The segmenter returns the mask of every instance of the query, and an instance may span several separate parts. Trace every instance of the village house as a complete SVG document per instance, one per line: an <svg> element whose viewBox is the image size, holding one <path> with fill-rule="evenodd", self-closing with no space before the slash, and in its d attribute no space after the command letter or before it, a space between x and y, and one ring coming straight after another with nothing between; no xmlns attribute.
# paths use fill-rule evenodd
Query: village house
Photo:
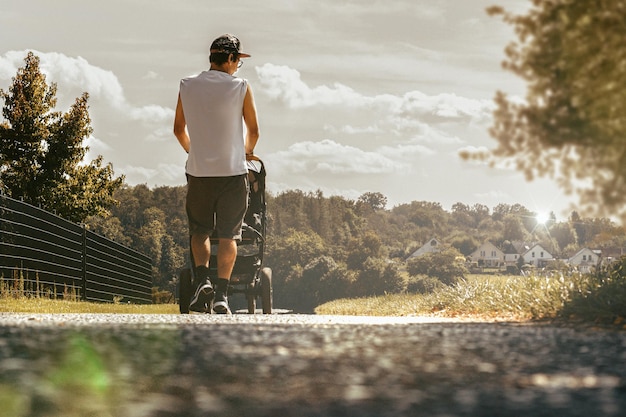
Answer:
<svg viewBox="0 0 626 417"><path fill-rule="evenodd" d="M528 248L522 241L518 241L508 242L502 248L504 254L504 262L507 267L516 267L519 265L522 255Z"/></svg>
<svg viewBox="0 0 626 417"><path fill-rule="evenodd" d="M528 264L537 267L544 267L548 261L554 259L552 255L545 249L539 244L534 244L527 250L521 255L524 260L524 264Z"/></svg>
<svg viewBox="0 0 626 417"><path fill-rule="evenodd" d="M441 251L442 247L440 243L436 238L432 238L410 255L407 259L415 258L428 253L432 253Z"/></svg>
<svg viewBox="0 0 626 417"><path fill-rule="evenodd" d="M588 248L583 248L574 255L567 260L568 264L577 268L579 272L585 273L589 273L594 272L596 267L600 261L601 255L599 251L593 251Z"/></svg>
<svg viewBox="0 0 626 417"><path fill-rule="evenodd" d="M469 257L471 261L481 267L486 267L507 269L517 267L521 264L526 264L538 267L544 267L549 261L554 259L552 254L545 249L539 244L526 244L520 241L513 242L509 242L501 249L497 247L489 241L485 241L482 245L473 252Z"/></svg>
<svg viewBox="0 0 626 417"><path fill-rule="evenodd" d="M505 256L504 252L488 241L486 241L470 255L470 261L475 262L480 266L489 267L500 267L504 266L505 260Z"/></svg>

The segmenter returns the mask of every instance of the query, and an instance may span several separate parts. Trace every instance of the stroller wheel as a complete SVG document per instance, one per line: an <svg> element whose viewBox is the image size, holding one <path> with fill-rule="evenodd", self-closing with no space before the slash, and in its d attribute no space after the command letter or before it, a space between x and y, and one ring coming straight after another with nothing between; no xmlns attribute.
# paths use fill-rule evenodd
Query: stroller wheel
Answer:
<svg viewBox="0 0 626 417"><path fill-rule="evenodd" d="M260 275L261 280L260 281L261 288L260 289L263 314L271 314L272 312L273 293L272 286L272 270L269 268L262 268Z"/></svg>
<svg viewBox="0 0 626 417"><path fill-rule="evenodd" d="M188 267L180 272L179 283L179 309L181 314L188 314L192 293L192 282L191 271Z"/></svg>
<svg viewBox="0 0 626 417"><path fill-rule="evenodd" d="M256 310L256 296L254 295L247 295L247 299L248 313L251 314L255 314Z"/></svg>

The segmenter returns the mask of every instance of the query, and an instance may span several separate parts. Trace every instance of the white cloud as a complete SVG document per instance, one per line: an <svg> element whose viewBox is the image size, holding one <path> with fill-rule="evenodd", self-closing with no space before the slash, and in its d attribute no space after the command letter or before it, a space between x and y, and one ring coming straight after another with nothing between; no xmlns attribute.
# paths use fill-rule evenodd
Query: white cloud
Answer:
<svg viewBox="0 0 626 417"><path fill-rule="evenodd" d="M324 125L324 130L334 134L341 133L349 135L370 134L382 133L385 131L376 124L369 126L358 126L346 125L339 128L328 124Z"/></svg>
<svg viewBox="0 0 626 417"><path fill-rule="evenodd" d="M154 71L148 71L142 78L142 79L147 80L155 80L162 79L162 76L156 72Z"/></svg>
<svg viewBox="0 0 626 417"><path fill-rule="evenodd" d="M149 183L156 185L169 182L174 183L181 183L185 181L184 165L178 164L159 163L156 167L134 166L125 166L120 168L120 172L126 176L126 181L134 184ZM160 179L155 184L154 178Z"/></svg>
<svg viewBox="0 0 626 417"><path fill-rule="evenodd" d="M417 144L403 144L394 147L392 146L381 146L378 150L381 154L393 159L405 161L412 161L416 158L427 157L437 154L435 150L426 146Z"/></svg>
<svg viewBox="0 0 626 417"><path fill-rule="evenodd" d="M282 101L292 108L335 105L359 109L368 108L392 114L398 117L405 117L422 115L435 116L443 118L456 118L465 117L477 119L489 118L494 108L493 100L479 100L461 97L455 94L445 93L430 96L418 91L410 91L401 96L386 94L371 96L365 96L342 84L336 82L331 86L322 85L315 87L310 87L301 79L301 75L297 70L284 66L268 64L255 68L263 90L270 98Z"/></svg>
<svg viewBox="0 0 626 417"><path fill-rule="evenodd" d="M343 175L356 174L378 174L399 172L408 167L403 163L392 159L378 152L367 152L355 147L340 144L332 140L327 139L317 142L301 142L293 144L285 151L280 151L270 155L268 160L273 165L273 169L284 175L291 173Z"/></svg>
<svg viewBox="0 0 626 417"><path fill-rule="evenodd" d="M274 65L269 63L255 69L265 93L271 98L280 100L285 102L292 108L299 108L315 106L355 104L363 97L350 88L336 82L333 87L321 86L311 88L305 83L301 79L300 73L296 70L286 66Z"/></svg>
<svg viewBox="0 0 626 417"><path fill-rule="evenodd" d="M174 119L174 110L170 108L166 108L161 106L155 105L149 105L147 106L130 108L129 114L132 118L132 119L149 123L157 123L166 121L170 121Z"/></svg>
<svg viewBox="0 0 626 417"><path fill-rule="evenodd" d="M146 142L164 142L173 141L173 135L171 127L161 127L163 128L158 128L153 131L146 136Z"/></svg>
<svg viewBox="0 0 626 417"><path fill-rule="evenodd" d="M450 133L455 130L467 136L469 130L485 130L485 126L491 121L494 104L492 100L480 100L463 97L450 93L428 95L419 91L410 91L400 95L384 94L364 95L347 86L337 83L312 87L303 81L299 72L286 66L268 64L256 68L262 93L271 99L285 104L294 112L306 110L317 118L310 117L310 122L323 119L323 128L329 133L359 136L367 135L376 137L380 140L388 140L393 137L409 141L437 142L442 145L462 143L466 141Z"/></svg>
<svg viewBox="0 0 626 417"><path fill-rule="evenodd" d="M2 56L0 56L0 81L9 80L15 76L19 67L23 65L23 60L25 56L24 52L13 51L9 51Z"/></svg>
<svg viewBox="0 0 626 417"><path fill-rule="evenodd" d="M136 107L129 103L125 96L123 88L116 75L112 72L90 64L82 57L71 57L55 52L44 53L36 51L32 51L40 60L40 70L46 77L48 83L55 82L59 85L58 94L60 95L67 91L73 92L77 90L88 92L90 97L90 102L100 102L118 113L134 120L152 123L168 121L173 119L174 110L156 105ZM24 66L24 59L29 51L10 51L0 56L0 79L10 80L16 73L18 68Z"/></svg>
<svg viewBox="0 0 626 417"><path fill-rule="evenodd" d="M111 149L110 146L100 139L95 137L91 134L85 141L85 145L89 147L90 148L90 152L94 152L98 154Z"/></svg>

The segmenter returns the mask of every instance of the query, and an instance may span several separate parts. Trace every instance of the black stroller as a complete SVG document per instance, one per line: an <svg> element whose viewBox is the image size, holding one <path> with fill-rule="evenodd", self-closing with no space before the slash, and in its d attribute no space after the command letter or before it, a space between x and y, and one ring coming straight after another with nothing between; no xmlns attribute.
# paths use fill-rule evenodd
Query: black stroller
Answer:
<svg viewBox="0 0 626 417"><path fill-rule="evenodd" d="M228 290L228 295L240 293L246 296L248 313L252 314L256 313L256 301L260 297L263 314L272 314L272 269L263 266L266 226L266 215L265 182L266 172L262 160L247 161L249 171L248 176L250 188L248 209L245 215L241 241L238 245L238 252ZM193 268L185 268L180 272L179 281L179 305L181 314L188 314L191 298L195 289L192 284L193 276ZM209 269L210 273L209 277L215 283L217 279L217 260L214 254L218 251L213 246L217 245L217 239L211 238L212 252ZM189 257L193 266L193 255Z"/></svg>

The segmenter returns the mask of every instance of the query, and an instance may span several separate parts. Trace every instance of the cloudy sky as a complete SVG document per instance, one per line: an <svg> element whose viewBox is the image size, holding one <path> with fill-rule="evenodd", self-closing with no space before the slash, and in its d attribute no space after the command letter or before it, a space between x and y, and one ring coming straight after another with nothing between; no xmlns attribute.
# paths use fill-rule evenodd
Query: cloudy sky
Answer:
<svg viewBox="0 0 626 417"><path fill-rule="evenodd" d="M341 195L355 199L365 192L381 192L389 199L388 207L413 201L439 202L448 211L454 203L495 205L519 203L536 212L554 211L558 217L566 216L570 200L549 180L526 182L519 172L460 160L459 151L492 148L497 144L488 134L496 90L523 97L526 87L516 76L501 69L505 45L515 38L511 27L485 13L487 7L496 4L521 13L529 6L530 0L241 0L236 2L152 0L7 0L0 3L0 87L6 90L29 49L38 55L48 80L58 83L59 110L64 110L84 91L89 92L93 134L88 140L91 160L101 154L129 184L183 185L186 155L171 132L180 78L203 71L208 65L208 47L214 38L229 31L240 38L244 51L252 55L237 74L249 80L255 94L262 134L256 151L267 164L269 190L275 194L287 189L322 190L325 195Z"/></svg>

